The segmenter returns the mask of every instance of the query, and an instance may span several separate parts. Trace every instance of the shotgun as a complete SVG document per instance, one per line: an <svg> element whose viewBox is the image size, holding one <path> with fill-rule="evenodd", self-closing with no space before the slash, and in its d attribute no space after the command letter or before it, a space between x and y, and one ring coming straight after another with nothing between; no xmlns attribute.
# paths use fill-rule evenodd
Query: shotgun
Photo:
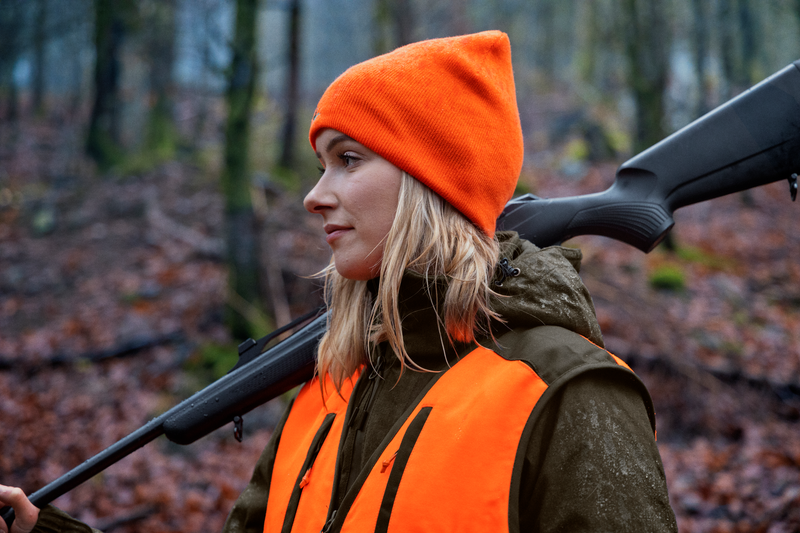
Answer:
<svg viewBox="0 0 800 533"><path fill-rule="evenodd" d="M498 220L498 230L513 230L540 247L554 245L579 235L601 235L625 242L645 252L651 251L667 234L674 224L672 214L677 208L781 180L788 180L792 201L796 197L800 167L800 64L799 60L621 165L612 186L602 192L572 197L545 199L529 194L510 201ZM258 341L249 339L239 346L240 361L229 373L30 496L31 503L41 508L132 452L163 434L177 444L189 444L233 420L235 437L241 441L243 414L309 380L313 376L317 344L327 328L327 312L316 317L288 338L268 350L262 351L271 338L294 323ZM4 508L2 516L10 527L14 517L12 508Z"/></svg>

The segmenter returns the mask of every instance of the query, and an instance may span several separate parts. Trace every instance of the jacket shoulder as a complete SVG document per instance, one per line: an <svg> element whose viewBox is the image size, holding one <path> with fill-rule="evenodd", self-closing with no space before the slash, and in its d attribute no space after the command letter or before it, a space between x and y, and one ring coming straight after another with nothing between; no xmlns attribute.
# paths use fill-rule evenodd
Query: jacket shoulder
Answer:
<svg viewBox="0 0 800 533"><path fill-rule="evenodd" d="M639 392L645 404L653 429L655 429L655 417L652 401L646 387L624 362L579 334L559 326L544 325L539 327L514 329L496 337L493 345L486 346L505 359L524 362L544 381L548 388L545 397L550 397L576 377L592 372L603 372L610 375L623 387L631 387Z"/></svg>

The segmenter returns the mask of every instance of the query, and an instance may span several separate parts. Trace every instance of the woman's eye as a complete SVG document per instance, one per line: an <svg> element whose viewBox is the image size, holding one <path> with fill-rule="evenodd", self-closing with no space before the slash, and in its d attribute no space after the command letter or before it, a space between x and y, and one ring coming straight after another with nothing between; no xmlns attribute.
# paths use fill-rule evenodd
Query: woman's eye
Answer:
<svg viewBox="0 0 800 533"><path fill-rule="evenodd" d="M322 176L324 174L325 170L325 168L321 166L318 166L317 168L319 172L319 175Z"/></svg>
<svg viewBox="0 0 800 533"><path fill-rule="evenodd" d="M350 166L358 161L358 158L353 155L349 153L344 153L339 156L342 162L345 167L349 167Z"/></svg>

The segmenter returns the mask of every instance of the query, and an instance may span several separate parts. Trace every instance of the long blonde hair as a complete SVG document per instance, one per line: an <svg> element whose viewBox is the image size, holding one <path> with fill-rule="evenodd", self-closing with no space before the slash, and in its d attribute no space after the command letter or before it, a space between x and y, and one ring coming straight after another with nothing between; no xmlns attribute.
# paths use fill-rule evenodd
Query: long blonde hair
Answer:
<svg viewBox="0 0 800 533"><path fill-rule="evenodd" d="M432 302L439 311L447 337L442 342L469 342L488 330L490 321L499 318L490 308L491 282L499 252L499 245L496 239L486 235L441 197L419 181L403 172L395 219L385 241L377 295L373 297L368 289L368 282L346 279L336 272L333 261L321 273L325 278L325 298L330 309L328 331L320 341L317 368L319 376L330 374L337 389L360 366L367 363L370 346L386 340L403 366L425 371L411 359L405 348L398 305L400 284L407 269L422 274L432 287L437 278L445 278L448 284L443 303ZM432 289L427 292L434 298L437 291Z"/></svg>

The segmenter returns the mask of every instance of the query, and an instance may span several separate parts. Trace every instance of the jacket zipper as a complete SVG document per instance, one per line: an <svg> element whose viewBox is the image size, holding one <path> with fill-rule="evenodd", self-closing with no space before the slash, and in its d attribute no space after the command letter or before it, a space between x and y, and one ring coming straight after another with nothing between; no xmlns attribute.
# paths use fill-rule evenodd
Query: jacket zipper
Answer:
<svg viewBox="0 0 800 533"><path fill-rule="evenodd" d="M370 374L366 376L363 372L355 387L366 386L370 389L361 394L357 404L346 420L345 428L340 438L342 443L346 440L347 436L345 432L349 432L354 428L359 432L363 431L369 411L376 396L380 383L380 373L383 367L383 357L379 354L371 368ZM328 533L333 525L338 509L333 506L338 504L338 490L340 482L340 473L338 464L334 478L329 513L321 533ZM362 380L366 377L367 383L362 386ZM351 397L355 397L355 388ZM354 445L353 452L358 447Z"/></svg>
<svg viewBox="0 0 800 533"><path fill-rule="evenodd" d="M409 425L395 454L383 463L387 466L394 462L381 503L375 532L387 532L395 497L406 466L417 440L433 408L428 406L420 410ZM328 516L325 524L320 533L329 533L340 530L349 509L348 505L345 513L340 519L336 520L339 509L333 509Z"/></svg>
<svg viewBox="0 0 800 533"><path fill-rule="evenodd" d="M368 376L370 391L363 396L359 406L357 406L349 423L348 428L355 428L359 431L363 431L366 422L367 416L376 396L380 383L379 379L383 364L383 357L378 356L372 368L369 376ZM365 406L363 398L368 398Z"/></svg>
<svg viewBox="0 0 800 533"><path fill-rule="evenodd" d="M337 513L337 510L333 510L329 518L323 527L323 529L319 532L322 533L329 533L329 532L334 521Z"/></svg>

